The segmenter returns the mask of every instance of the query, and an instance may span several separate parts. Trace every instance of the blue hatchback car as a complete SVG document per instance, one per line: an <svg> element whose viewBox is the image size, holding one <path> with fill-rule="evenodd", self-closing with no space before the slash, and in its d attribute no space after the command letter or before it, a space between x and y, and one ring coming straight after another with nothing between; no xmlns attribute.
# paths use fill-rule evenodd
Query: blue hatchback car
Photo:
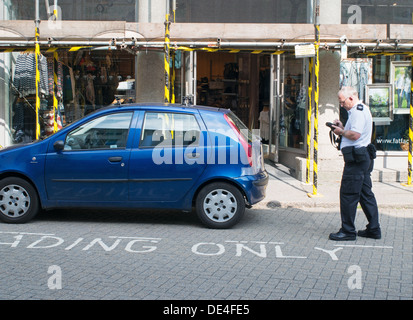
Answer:
<svg viewBox="0 0 413 320"><path fill-rule="evenodd" d="M0 220L10 223L24 223L33 218L41 209L66 208L166 208L189 211L194 208L200 220L207 226L213 228L230 228L240 221L246 208L262 200L268 183L268 175L264 167L261 143L230 110L207 107L170 104L135 104L108 107L100 109L43 140L23 145L16 145L0 150Z"/></svg>

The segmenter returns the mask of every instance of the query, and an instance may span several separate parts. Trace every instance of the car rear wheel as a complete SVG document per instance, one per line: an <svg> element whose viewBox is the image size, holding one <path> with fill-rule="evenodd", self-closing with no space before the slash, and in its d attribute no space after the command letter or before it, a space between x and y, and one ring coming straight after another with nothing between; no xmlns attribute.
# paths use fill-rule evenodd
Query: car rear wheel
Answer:
<svg viewBox="0 0 413 320"><path fill-rule="evenodd" d="M199 218L207 227L220 229L229 228L233 226L240 221L244 214L245 210L245 202L242 193L235 187L227 183L213 183L204 187L199 193L196 199L196 211Z"/></svg>
<svg viewBox="0 0 413 320"><path fill-rule="evenodd" d="M23 179L15 177L9 177L0 181L0 220L9 223L24 223L32 219L37 213L39 209L39 204L37 194L32 185Z"/></svg>

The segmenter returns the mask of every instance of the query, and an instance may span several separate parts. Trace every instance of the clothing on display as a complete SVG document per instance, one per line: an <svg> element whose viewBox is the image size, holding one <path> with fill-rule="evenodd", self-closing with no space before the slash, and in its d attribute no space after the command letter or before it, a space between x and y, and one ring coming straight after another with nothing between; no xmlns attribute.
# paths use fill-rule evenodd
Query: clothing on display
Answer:
<svg viewBox="0 0 413 320"><path fill-rule="evenodd" d="M19 97L24 97L36 94L36 58L34 53L22 53L17 57L13 83L14 88L18 91ZM47 59L41 54L39 58L40 82L40 87L39 89L41 94L48 95L49 93L48 74Z"/></svg>
<svg viewBox="0 0 413 320"><path fill-rule="evenodd" d="M21 53L16 59L13 81L13 86L17 96L13 105L13 121L12 125L14 138L15 142L28 142L34 139L36 124L36 55L33 53ZM57 79L56 88L54 88L54 80L55 66L53 57L48 58L40 54L38 59L40 75L39 89L40 95L40 117L41 135L49 135L54 132L54 121L53 102L49 103L48 98L52 97L55 91L57 100L61 100L63 93L63 70L62 63L59 61L56 69L57 73ZM61 127L61 123L57 128Z"/></svg>
<svg viewBox="0 0 413 320"><path fill-rule="evenodd" d="M264 142L269 140L270 134L270 120L268 108L265 107L263 111L260 112L259 119L258 119L260 123L260 135Z"/></svg>

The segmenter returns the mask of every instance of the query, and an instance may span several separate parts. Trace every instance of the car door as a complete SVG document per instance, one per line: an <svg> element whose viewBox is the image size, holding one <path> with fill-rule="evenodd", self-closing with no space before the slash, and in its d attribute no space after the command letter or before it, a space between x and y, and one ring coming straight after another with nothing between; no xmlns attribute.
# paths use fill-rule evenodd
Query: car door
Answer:
<svg viewBox="0 0 413 320"><path fill-rule="evenodd" d="M73 203L124 201L128 199L128 172L130 149L128 145L128 140L133 114L131 111L107 114L96 117L89 121L78 126L67 134L64 141L64 150L48 153L45 165L45 181L49 200L63 201L67 200Z"/></svg>
<svg viewBox="0 0 413 320"><path fill-rule="evenodd" d="M129 199L132 201L177 202L192 188L206 167L207 149L202 139L206 131L202 121L196 111L192 113L185 113L158 111L146 111L138 124L141 129L140 137L135 137L134 146L131 152L131 164L129 170Z"/></svg>

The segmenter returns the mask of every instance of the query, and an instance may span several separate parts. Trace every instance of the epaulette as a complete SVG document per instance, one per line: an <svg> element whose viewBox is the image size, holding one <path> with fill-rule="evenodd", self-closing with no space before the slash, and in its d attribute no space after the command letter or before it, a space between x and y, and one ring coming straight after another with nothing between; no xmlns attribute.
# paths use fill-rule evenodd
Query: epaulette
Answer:
<svg viewBox="0 0 413 320"><path fill-rule="evenodd" d="M363 105L359 104L358 106L357 104L357 110L363 111L363 107L364 109Z"/></svg>

